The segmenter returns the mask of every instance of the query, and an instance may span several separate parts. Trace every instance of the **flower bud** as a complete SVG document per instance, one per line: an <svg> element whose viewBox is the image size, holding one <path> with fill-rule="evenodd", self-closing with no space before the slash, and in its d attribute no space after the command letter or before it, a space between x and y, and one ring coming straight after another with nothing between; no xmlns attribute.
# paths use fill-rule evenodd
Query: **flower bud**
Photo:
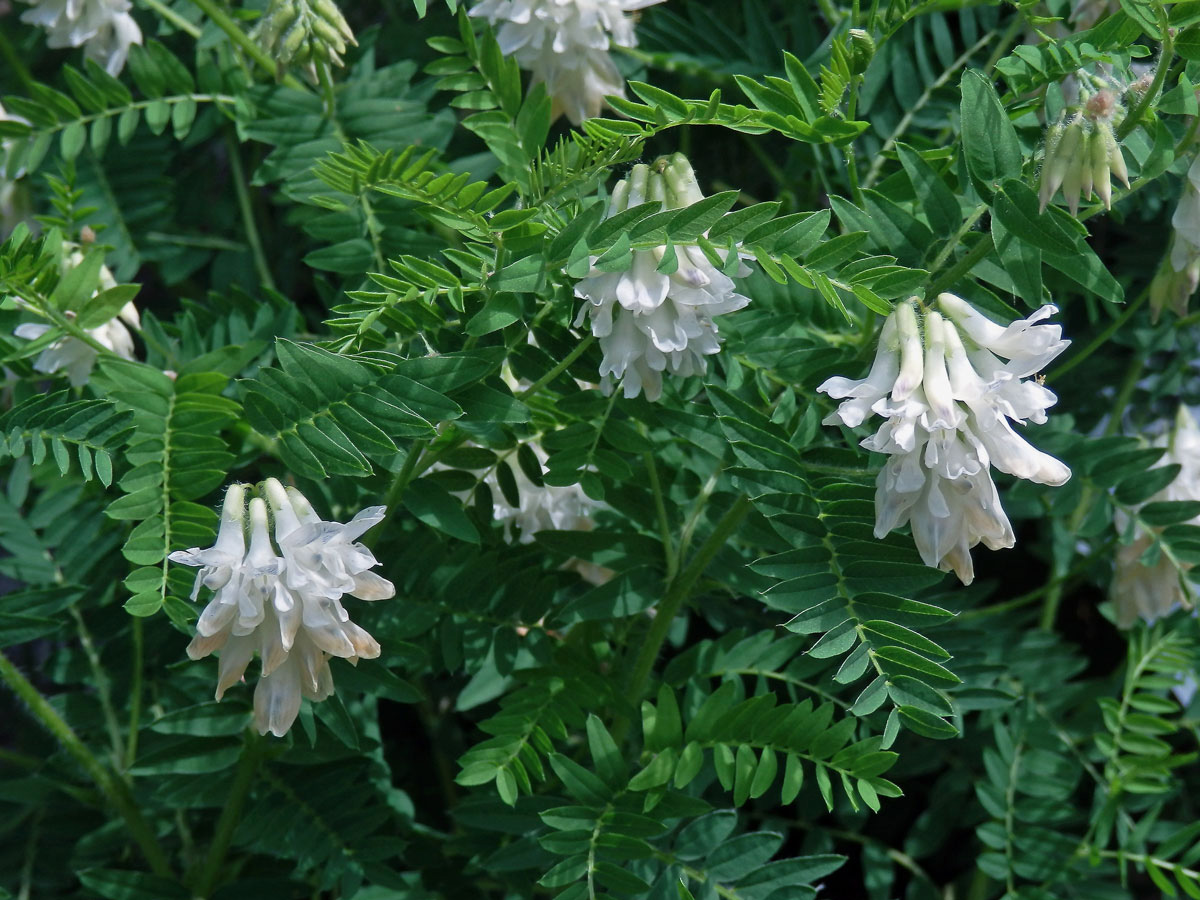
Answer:
<svg viewBox="0 0 1200 900"><path fill-rule="evenodd" d="M869 33L862 29L853 28L848 31L849 43L850 69L852 74L859 75L865 72L875 54L876 46L874 39Z"/></svg>

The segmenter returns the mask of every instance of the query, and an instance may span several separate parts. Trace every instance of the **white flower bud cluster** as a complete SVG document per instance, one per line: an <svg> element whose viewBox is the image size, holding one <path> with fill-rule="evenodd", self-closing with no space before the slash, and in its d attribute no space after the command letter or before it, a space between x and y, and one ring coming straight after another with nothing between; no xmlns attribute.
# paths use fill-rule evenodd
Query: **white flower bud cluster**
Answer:
<svg viewBox="0 0 1200 900"><path fill-rule="evenodd" d="M1114 175L1128 188L1129 184L1128 174L1123 155L1113 130L1114 121L1120 111L1116 93L1109 87L1087 95L1082 107L1068 113L1063 120L1051 126L1047 132L1039 198L1042 212L1059 188L1073 215L1077 213L1081 196L1088 199L1097 194L1107 210L1111 208L1111 180Z"/></svg>
<svg viewBox="0 0 1200 900"><path fill-rule="evenodd" d="M553 116L565 114L574 125L598 116L608 95L624 96L624 81L609 56L609 46L633 47L637 44L632 21L626 13L659 3L663 0L483 0L470 10L470 15L484 18L497 29L497 40L502 53L516 58L519 64L532 72L534 83L542 82L553 101Z"/></svg>
<svg viewBox="0 0 1200 900"><path fill-rule="evenodd" d="M33 364L35 371L52 374L65 369L72 386L78 387L87 383L99 355L95 347L75 337L64 336L43 350ZM87 334L99 344L126 359L134 359L135 351L132 335L126 325L140 331L140 316L134 303L130 301L111 319L94 328L87 330ZM54 327L44 323L23 323L13 331L16 337L32 340L39 338ZM85 256L80 250L74 250L64 255L62 270L63 276L82 262ZM98 293L115 287L117 283L111 271L105 266L100 267Z"/></svg>
<svg viewBox="0 0 1200 900"><path fill-rule="evenodd" d="M1200 285L1200 157L1196 157L1189 168L1181 197L1172 218L1173 233L1169 253L1152 282L1150 290L1150 302L1155 318L1168 306L1180 316L1186 315L1189 300Z"/></svg>
<svg viewBox="0 0 1200 900"><path fill-rule="evenodd" d="M1042 484L1061 485L1071 476L1066 465L1031 446L1014 431L1010 421L1042 423L1057 397L1036 381L1027 380L1067 348L1058 325L1039 324L1057 310L1050 305L1006 327L996 324L959 297L945 292L936 299L939 310L926 313L923 333L912 301L898 304L884 324L872 369L864 380L831 377L817 389L843 401L824 423L857 427L872 413L886 419L877 432L861 442L862 446L890 456L877 479L875 536L880 537L909 522L919 554L927 565L955 572L965 585L975 577L969 550L981 541L992 550L1010 547L1016 542L988 467Z"/></svg>
<svg viewBox="0 0 1200 900"><path fill-rule="evenodd" d="M141 44L143 39L141 30L129 12L132 4L127 0L25 0L33 5L21 17L22 21L43 27L48 32L47 45L52 48L85 46L85 55L100 64L112 75L118 74L124 66L132 44Z"/></svg>
<svg viewBox="0 0 1200 900"><path fill-rule="evenodd" d="M1139 616L1150 624L1179 606L1192 607L1196 590L1185 576L1190 566L1179 567L1166 553L1160 552L1152 565L1143 564L1142 558L1154 541L1154 535L1139 525L1135 529L1132 542L1121 546L1117 549L1115 575L1109 590L1120 628L1130 628ZM1186 407L1180 406L1173 427L1152 442L1152 446L1165 447L1166 451L1153 467L1179 464L1180 471L1173 481L1146 502L1177 501L1200 501L1200 428ZM1119 512L1113 519L1117 530L1123 533L1129 526L1129 516ZM1200 525L1200 515L1185 524Z"/></svg>
<svg viewBox="0 0 1200 900"><path fill-rule="evenodd" d="M707 356L720 352L720 342L714 317L744 308L751 300L736 292L733 279L715 266L696 245L674 245L634 251L629 269L613 272L593 267L590 274L576 285L575 295L588 301L577 316L576 327L589 318L592 334L599 339L604 355L600 370L602 389L610 390L613 378L620 380L627 399L642 393L652 402L661 396L663 372L681 376L701 375L707 371ZM657 160L652 166L638 165L613 189L608 216L648 202L660 202L664 211L689 206L703 199L690 164L681 153ZM749 267L738 261L737 278L750 274Z"/></svg>
<svg viewBox="0 0 1200 900"><path fill-rule="evenodd" d="M297 717L302 696L317 702L333 694L334 687L328 661L332 655L354 662L379 657L380 647L371 635L351 621L340 600L345 594L369 601L391 598L396 592L391 582L369 571L379 561L356 539L384 518L385 507L367 507L346 524L322 521L301 492L270 478L261 487L262 496L249 499L247 520L246 485L234 484L226 492L216 544L206 549L194 548L169 554L171 561L199 568L191 597L195 601L202 585L215 592L197 622L197 633L186 651L194 661L221 650L216 699L242 678L256 650L260 656L262 671L254 696L255 723L260 733L284 736Z"/></svg>

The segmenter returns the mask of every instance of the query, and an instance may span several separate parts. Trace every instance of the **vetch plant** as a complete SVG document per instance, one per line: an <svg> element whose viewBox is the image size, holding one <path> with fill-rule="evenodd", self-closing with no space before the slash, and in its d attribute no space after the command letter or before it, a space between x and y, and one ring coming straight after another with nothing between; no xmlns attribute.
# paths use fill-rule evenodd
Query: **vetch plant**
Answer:
<svg viewBox="0 0 1200 900"><path fill-rule="evenodd" d="M1200 319L1186 309L1200 270L1200 15L1187 4L1048 1L1040 4L647 0L25 0L6 13L0 0L0 853L0 897L320 900L812 900L1029 900L1200 895L1194 680L1200 664L1193 578L1200 555L1194 412L1200 405Z"/></svg>

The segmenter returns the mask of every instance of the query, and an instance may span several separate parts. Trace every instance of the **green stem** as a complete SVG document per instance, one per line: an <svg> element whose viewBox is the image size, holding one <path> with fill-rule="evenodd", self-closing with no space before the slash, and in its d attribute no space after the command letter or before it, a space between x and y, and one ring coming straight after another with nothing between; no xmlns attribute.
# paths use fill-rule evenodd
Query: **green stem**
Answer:
<svg viewBox="0 0 1200 900"><path fill-rule="evenodd" d="M994 247L990 235L984 235L971 250L957 261L941 276L931 281L926 291L926 297L934 296L950 288L962 277L968 274Z"/></svg>
<svg viewBox="0 0 1200 900"><path fill-rule="evenodd" d="M142 816L126 784L114 775L94 756L69 725L4 654L0 652L0 677L28 707L33 717L39 721L80 765L125 821L126 828L139 847L155 874L170 878L174 878L167 856L147 822Z"/></svg>
<svg viewBox="0 0 1200 900"><path fill-rule="evenodd" d="M19 54L9 40L3 29L0 29L0 55L13 73L19 78L27 91L31 91L36 82Z"/></svg>
<svg viewBox="0 0 1200 900"><path fill-rule="evenodd" d="M275 61L245 33L234 19L214 0L190 0L194 5L201 9L210 20L228 35L232 42L236 45L270 76L274 77L277 69ZM307 90L306 86L291 74L286 74L281 81L285 86L299 90Z"/></svg>
<svg viewBox="0 0 1200 900"><path fill-rule="evenodd" d="M88 629L76 605L73 604L67 608L75 623L81 646L88 661L111 744L111 758L114 769L119 771L122 766L125 754L121 732L111 698L110 683Z"/></svg>
<svg viewBox="0 0 1200 900"><path fill-rule="evenodd" d="M1073 354L1066 362L1052 370L1048 380L1058 379L1087 359L1098 349L1104 345L1137 311L1150 295L1147 287L1134 301L1095 338L1077 354Z"/></svg>
<svg viewBox="0 0 1200 900"><path fill-rule="evenodd" d="M536 393L560 375L586 351L595 340L593 336L589 334L557 365L518 395L520 399L525 399Z"/></svg>
<svg viewBox="0 0 1200 900"><path fill-rule="evenodd" d="M1124 139L1137 127L1146 111L1153 104L1159 93L1165 80L1173 54L1173 37L1170 28L1164 26L1162 46L1159 62L1154 78L1149 88L1121 124L1116 133L1116 138L1118 142Z"/></svg>
<svg viewBox="0 0 1200 900"><path fill-rule="evenodd" d="M255 733L248 729L242 752L238 761L229 795L219 817L209 851L195 885L194 891L198 898L207 898L217 885L234 832L241 819L241 813L255 778L262 755L262 739Z"/></svg>
<svg viewBox="0 0 1200 900"><path fill-rule="evenodd" d="M644 638L633 666L628 684L627 697L636 704L642 697L654 665L674 619L689 596L692 588L715 556L752 507L750 499L740 496L718 522L712 533L700 547L684 569L670 582L664 598L658 607L651 626Z"/></svg>
<svg viewBox="0 0 1200 900"><path fill-rule="evenodd" d="M125 756L123 769L127 771L133 766L137 753L141 706L143 690L143 679L144 639L143 622L140 617L131 617L132 623L131 629L133 649L132 648L129 723L125 747Z"/></svg>
<svg viewBox="0 0 1200 900"><path fill-rule="evenodd" d="M139 0L139 4L153 11L171 24L175 28L186 33L197 41L202 36L202 30L194 24L181 16L159 0Z"/></svg>
<svg viewBox="0 0 1200 900"><path fill-rule="evenodd" d="M256 269L262 284L273 291L276 286L264 250L256 222L249 192L247 188L244 168L240 156L240 145L226 132L227 149L231 168L231 174L247 240L252 252Z"/></svg>
<svg viewBox="0 0 1200 900"><path fill-rule="evenodd" d="M666 565L666 581L673 579L676 573L678 562L674 547L669 520L667 513L664 496L653 453L645 450L642 455L655 504L656 513L660 528L660 533Z"/></svg>
<svg viewBox="0 0 1200 900"><path fill-rule="evenodd" d="M318 77L326 109L326 113L329 118L334 118L336 113L336 95L330 65L326 63L320 63L317 67Z"/></svg>

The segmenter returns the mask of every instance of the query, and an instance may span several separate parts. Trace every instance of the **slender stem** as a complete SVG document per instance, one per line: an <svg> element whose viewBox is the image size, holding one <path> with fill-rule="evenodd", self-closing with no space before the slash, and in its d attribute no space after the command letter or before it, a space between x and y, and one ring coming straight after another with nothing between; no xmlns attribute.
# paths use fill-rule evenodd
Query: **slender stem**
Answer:
<svg viewBox="0 0 1200 900"><path fill-rule="evenodd" d="M110 683L88 629L76 605L72 604L68 609L75 623L81 646L88 660L103 716L110 737L112 765L118 770L122 767L125 752L121 732L111 698Z"/></svg>
<svg viewBox="0 0 1200 900"><path fill-rule="evenodd" d="M635 703L641 699L653 667L674 619L689 596L691 590L708 565L753 506L747 497L740 496L718 522L712 533L698 549L687 565L670 583L663 600L659 605L651 626L644 638L631 671L627 692L628 698Z"/></svg>
<svg viewBox="0 0 1200 900"><path fill-rule="evenodd" d="M946 242L942 249L932 262L930 267L931 271L937 271L953 253L960 244L964 236L973 228L975 224L989 208L986 203L980 203L962 223L951 238Z"/></svg>
<svg viewBox="0 0 1200 900"><path fill-rule="evenodd" d="M1147 287L1134 301L1095 338L1077 354L1073 354L1066 362L1052 370L1048 380L1058 379L1087 359L1098 349L1106 343L1137 311L1150 295Z"/></svg>
<svg viewBox="0 0 1200 900"><path fill-rule="evenodd" d="M255 218L250 196L247 187L245 173L240 154L240 145L226 132L226 141L231 170L231 175L247 241L251 249L260 281L265 287L274 290L276 286L264 250Z"/></svg>
<svg viewBox="0 0 1200 900"><path fill-rule="evenodd" d="M1117 130L1116 139L1120 141L1127 137L1137 126L1146 112L1157 98L1165 80L1173 54L1173 45L1174 39L1170 28L1164 27L1161 54L1154 78L1149 88L1128 115Z"/></svg>
<svg viewBox="0 0 1200 900"><path fill-rule="evenodd" d="M276 64L269 54L260 47L245 33L234 19L214 0L190 0L194 5L201 9L210 20L228 35L232 42L250 57L261 68L273 78L276 72ZM299 90L307 90L306 86L293 75L286 73L281 82L288 87Z"/></svg>
<svg viewBox="0 0 1200 900"><path fill-rule="evenodd" d="M137 0L141 5L153 11L179 30L184 32L197 41L202 36L202 30L193 23L178 14L159 0Z"/></svg>
<svg viewBox="0 0 1200 900"><path fill-rule="evenodd" d="M124 770L131 768L136 760L143 688L144 630L142 618L131 617L132 648L129 723L125 746Z"/></svg>
<svg viewBox="0 0 1200 900"><path fill-rule="evenodd" d="M241 819L242 811L262 758L262 739L251 730L246 730L242 752L238 761L229 795L219 817L209 851L195 885L194 891L198 898L207 898L217 885L234 832Z"/></svg>
<svg viewBox="0 0 1200 900"><path fill-rule="evenodd" d="M125 783L114 775L94 756L69 725L4 654L0 652L0 677L28 707L31 713L79 764L122 817L131 836L138 845L154 873L166 877L174 877L168 859L151 828L143 817Z"/></svg>
<svg viewBox="0 0 1200 900"><path fill-rule="evenodd" d="M323 62L317 65L319 84L321 88L327 116L333 118L336 113L336 94L329 63Z"/></svg>
<svg viewBox="0 0 1200 900"><path fill-rule="evenodd" d="M968 274L994 247L990 235L984 235L969 252L962 257L941 276L931 281L926 292L926 296L935 296L939 293L951 287L962 277Z"/></svg>
<svg viewBox="0 0 1200 900"><path fill-rule="evenodd" d="M3 29L0 29L0 56L28 90L37 83L36 82L21 57L9 40Z"/></svg>
<svg viewBox="0 0 1200 900"><path fill-rule="evenodd" d="M560 375L586 351L594 341L594 337L589 334L558 364L529 387L518 394L519 398L524 399L529 397L536 393Z"/></svg>
<svg viewBox="0 0 1200 900"><path fill-rule="evenodd" d="M646 451L642 454L655 504L656 512L660 528L660 533L666 565L666 578L668 582L675 577L678 564L663 492L654 457L652 452Z"/></svg>

